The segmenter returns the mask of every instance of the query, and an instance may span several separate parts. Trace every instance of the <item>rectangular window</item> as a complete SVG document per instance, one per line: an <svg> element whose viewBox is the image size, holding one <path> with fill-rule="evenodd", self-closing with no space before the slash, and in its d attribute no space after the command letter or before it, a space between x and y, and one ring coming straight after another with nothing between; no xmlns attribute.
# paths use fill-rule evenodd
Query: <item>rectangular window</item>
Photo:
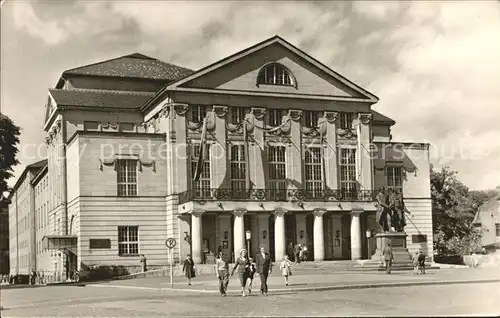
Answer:
<svg viewBox="0 0 500 318"><path fill-rule="evenodd" d="M244 145L231 145L230 159L231 177L231 182L232 196L235 196L237 198L244 198L245 194L246 180L246 168L245 161L246 163L245 149Z"/></svg>
<svg viewBox="0 0 500 318"><path fill-rule="evenodd" d="M500 223L496 223L495 225L496 229L496 237L500 237Z"/></svg>
<svg viewBox="0 0 500 318"><path fill-rule="evenodd" d="M190 105L190 117L191 122L196 123L202 123L207 113L207 107L203 105Z"/></svg>
<svg viewBox="0 0 500 318"><path fill-rule="evenodd" d="M279 201L286 200L287 183L286 178L286 148L283 146L270 146L268 149L269 180L269 191L270 199L275 201Z"/></svg>
<svg viewBox="0 0 500 318"><path fill-rule="evenodd" d="M119 127L120 131L125 132L135 132L135 124L133 123L119 123Z"/></svg>
<svg viewBox="0 0 500 318"><path fill-rule="evenodd" d="M387 188L399 191L402 191L402 168L400 167L390 166L386 168Z"/></svg>
<svg viewBox="0 0 500 318"><path fill-rule="evenodd" d="M116 161L117 169L117 190L118 196L137 196L137 160L121 159Z"/></svg>
<svg viewBox="0 0 500 318"><path fill-rule="evenodd" d="M321 147L311 147L305 150L305 176L306 188L307 196L312 198L321 197L323 190L322 172Z"/></svg>
<svg viewBox="0 0 500 318"><path fill-rule="evenodd" d="M281 125L282 121L283 114L283 110L279 109L270 109L269 112L269 125L273 127L277 127L277 126Z"/></svg>
<svg viewBox="0 0 500 318"><path fill-rule="evenodd" d="M209 155L210 153L210 145L206 144L205 150L206 152L204 158L206 159L204 160L200 179L197 181L193 181L196 173L197 164L200 152L200 144L194 144L192 149L191 166L193 185L195 192L195 197L200 198L207 198L211 197L211 182L210 159Z"/></svg>
<svg viewBox="0 0 500 318"><path fill-rule="evenodd" d="M340 122L340 128L343 129L351 129L353 128L352 125L354 118L354 113L342 112L340 114L339 112Z"/></svg>
<svg viewBox="0 0 500 318"><path fill-rule="evenodd" d="M87 131L94 131L99 130L99 123L96 121L84 121L84 130Z"/></svg>
<svg viewBox="0 0 500 318"><path fill-rule="evenodd" d="M118 255L123 256L138 255L139 253L138 226L118 226Z"/></svg>
<svg viewBox="0 0 500 318"><path fill-rule="evenodd" d="M239 107L232 107L231 110L231 123L236 124L242 123L248 110L247 108Z"/></svg>
<svg viewBox="0 0 500 318"><path fill-rule="evenodd" d="M89 245L90 249L110 249L111 247L111 240L109 239L89 239Z"/></svg>
<svg viewBox="0 0 500 318"><path fill-rule="evenodd" d="M427 242L427 235L419 234L417 235L412 235L412 243L423 243Z"/></svg>
<svg viewBox="0 0 500 318"><path fill-rule="evenodd" d="M305 111L304 114L305 122L305 126L308 128L314 128L317 126L319 118L321 117L321 112L317 111Z"/></svg>
<svg viewBox="0 0 500 318"><path fill-rule="evenodd" d="M348 197L355 196L356 191L357 187L356 174L356 149L352 148L341 148L340 165L341 178L340 179L340 184L343 195Z"/></svg>

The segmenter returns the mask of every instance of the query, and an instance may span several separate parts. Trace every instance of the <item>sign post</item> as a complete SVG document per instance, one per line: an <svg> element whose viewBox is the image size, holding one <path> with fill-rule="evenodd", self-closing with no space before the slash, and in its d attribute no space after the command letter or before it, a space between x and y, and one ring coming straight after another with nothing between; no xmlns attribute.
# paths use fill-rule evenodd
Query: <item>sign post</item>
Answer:
<svg viewBox="0 0 500 318"><path fill-rule="evenodd" d="M171 288L173 288L173 248L174 248L176 244L176 240L173 238L168 238L165 242L165 244L169 251L170 256L169 259L170 257L169 263L170 261L170 278Z"/></svg>

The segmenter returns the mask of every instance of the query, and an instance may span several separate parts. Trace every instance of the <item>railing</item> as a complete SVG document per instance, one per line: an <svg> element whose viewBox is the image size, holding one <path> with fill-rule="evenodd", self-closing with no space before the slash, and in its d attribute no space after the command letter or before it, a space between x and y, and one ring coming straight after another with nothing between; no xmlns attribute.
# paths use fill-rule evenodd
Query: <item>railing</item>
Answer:
<svg viewBox="0 0 500 318"><path fill-rule="evenodd" d="M371 190L358 190L354 191L344 190L304 190L302 189L288 190L262 189L238 190L223 188L214 188L212 189L204 189L190 190L180 193L178 199L179 204L191 201L283 201L300 201L333 202L360 201L367 202L374 201L376 193Z"/></svg>

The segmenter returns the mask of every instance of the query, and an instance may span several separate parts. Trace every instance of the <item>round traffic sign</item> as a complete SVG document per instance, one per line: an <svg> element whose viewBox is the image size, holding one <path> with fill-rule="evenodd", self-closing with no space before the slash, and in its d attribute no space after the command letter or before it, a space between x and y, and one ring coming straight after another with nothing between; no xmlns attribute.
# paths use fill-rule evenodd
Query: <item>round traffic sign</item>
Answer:
<svg viewBox="0 0 500 318"><path fill-rule="evenodd" d="M172 249L176 244L176 240L173 238L169 238L165 241L165 245L169 248Z"/></svg>

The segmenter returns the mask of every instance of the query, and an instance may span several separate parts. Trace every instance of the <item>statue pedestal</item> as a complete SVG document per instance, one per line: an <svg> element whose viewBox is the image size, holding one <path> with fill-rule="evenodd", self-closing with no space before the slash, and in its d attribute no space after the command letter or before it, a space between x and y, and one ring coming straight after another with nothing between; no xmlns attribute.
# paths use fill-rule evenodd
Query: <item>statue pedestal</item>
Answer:
<svg viewBox="0 0 500 318"><path fill-rule="evenodd" d="M375 261L380 261L381 266L383 266L383 256L382 252L387 243L391 244L394 259L393 260L393 266L397 267L401 266L402 267L413 266L412 258L406 246L406 238L407 234L403 232L386 232L384 233L380 233L375 235L377 247L376 252L373 254L371 259Z"/></svg>

